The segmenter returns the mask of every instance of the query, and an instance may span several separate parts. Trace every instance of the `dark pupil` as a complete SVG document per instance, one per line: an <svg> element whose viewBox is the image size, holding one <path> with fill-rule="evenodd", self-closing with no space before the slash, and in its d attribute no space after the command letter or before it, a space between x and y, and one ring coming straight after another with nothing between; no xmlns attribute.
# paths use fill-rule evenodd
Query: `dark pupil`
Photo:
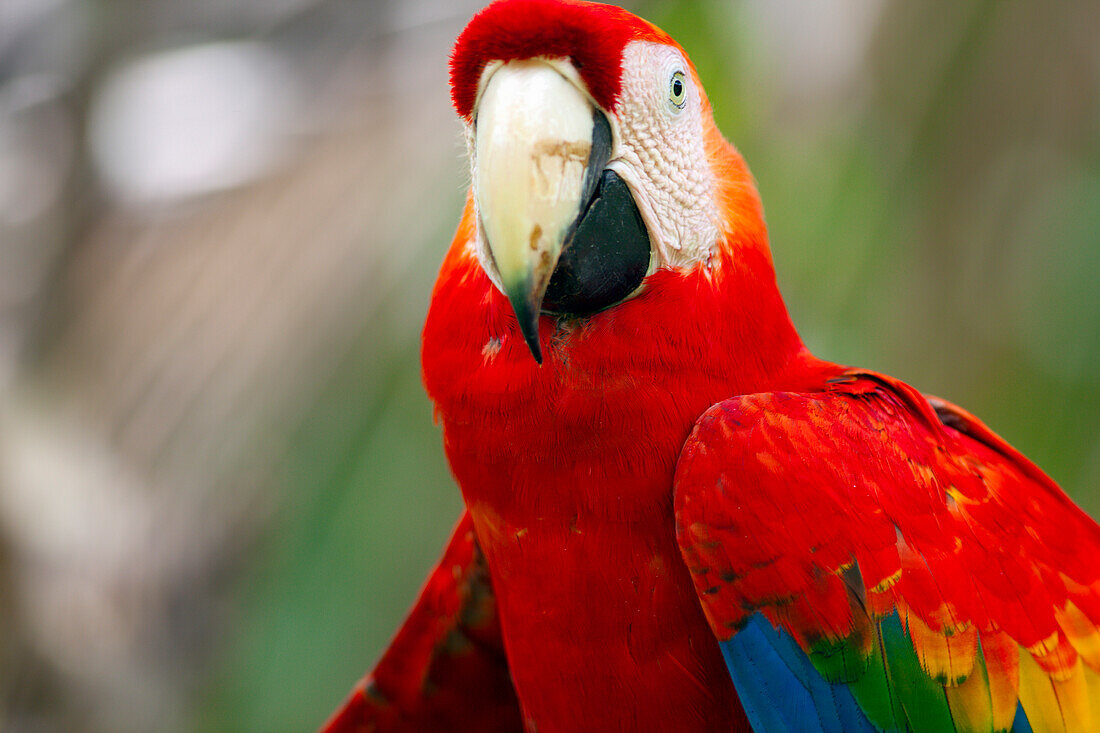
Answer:
<svg viewBox="0 0 1100 733"><path fill-rule="evenodd" d="M673 82L673 92L674 96L679 97L683 91L683 87L681 79L675 79Z"/></svg>

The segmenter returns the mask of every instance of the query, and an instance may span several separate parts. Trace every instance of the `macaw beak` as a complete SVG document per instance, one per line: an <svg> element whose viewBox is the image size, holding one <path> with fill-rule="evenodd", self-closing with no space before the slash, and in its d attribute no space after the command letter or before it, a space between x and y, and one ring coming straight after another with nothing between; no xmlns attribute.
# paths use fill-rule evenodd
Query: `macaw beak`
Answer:
<svg viewBox="0 0 1100 733"><path fill-rule="evenodd" d="M597 194L605 173L619 182L628 200L631 196L617 176L604 169L611 155L611 131L605 115L572 83L547 62L534 59L507 62L490 75L476 109L473 184L482 235L494 267L497 284L510 301L527 345L538 364L543 362L538 336L538 322L545 298L560 259ZM584 310L570 301L562 313ZM648 264L648 240L645 249Z"/></svg>

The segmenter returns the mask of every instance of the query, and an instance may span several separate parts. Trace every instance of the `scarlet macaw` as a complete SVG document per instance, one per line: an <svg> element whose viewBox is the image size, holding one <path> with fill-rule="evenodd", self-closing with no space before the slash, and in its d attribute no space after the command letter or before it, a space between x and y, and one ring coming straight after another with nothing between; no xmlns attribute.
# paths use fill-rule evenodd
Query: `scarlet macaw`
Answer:
<svg viewBox="0 0 1100 733"><path fill-rule="evenodd" d="M465 124L472 174L471 193L437 282L423 335L423 376L444 431L444 446L468 507L443 558L390 649L328 724L328 730L716 731L896 731L1100 730L1100 529L1045 474L964 410L889 377L820 360L803 346L778 292L759 198L746 164L716 128L695 70L680 46L662 31L619 8L564 0L500 0L476 15L457 40L451 62L452 101Z"/></svg>

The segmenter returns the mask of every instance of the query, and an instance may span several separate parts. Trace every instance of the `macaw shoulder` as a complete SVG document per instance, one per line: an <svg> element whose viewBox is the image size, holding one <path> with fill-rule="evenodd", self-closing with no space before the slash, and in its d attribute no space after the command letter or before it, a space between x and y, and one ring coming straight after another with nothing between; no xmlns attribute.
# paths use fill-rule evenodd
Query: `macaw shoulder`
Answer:
<svg viewBox="0 0 1100 733"><path fill-rule="evenodd" d="M679 484L714 470L716 477L735 465L742 474L750 467L757 476L795 477L822 469L825 461L835 473L866 472L867 463L903 454L913 462L932 458L928 451L933 443L947 443L944 425L931 402L909 385L887 376L868 371L842 370L822 378L819 385L790 391L774 391L734 396L710 407L697 421L681 455L678 472Z"/></svg>
<svg viewBox="0 0 1100 733"><path fill-rule="evenodd" d="M753 482L783 484L784 502L766 501L786 511L822 492L826 474L850 478L833 499L886 501L893 499L928 500L947 509L953 501L975 499L965 493L979 490L962 474L977 474L987 480L999 475L1045 488L1062 497L1060 489L1041 470L971 414L946 400L926 395L898 379L868 370L844 369L823 379L818 389L766 392L735 396L711 406L697 421L678 462L677 487L690 494L696 481L707 476ZM759 496L746 485L740 493ZM982 493L998 488L986 485Z"/></svg>
<svg viewBox="0 0 1100 733"><path fill-rule="evenodd" d="M943 517L962 519L977 511L986 522L1005 522L997 531L1023 530L1022 519L1027 517L1030 534L1051 535L1046 541L1061 548L1062 520L1087 529L1089 544L1100 546L1100 530L1045 473L971 414L945 400L925 395L901 381L869 370L843 370L822 380L819 390L779 391L735 396L712 406L699 418L678 460L675 483L678 520L697 513L713 524L715 515L736 506L743 523L749 511L756 526L782 525L787 533L797 530L791 516L810 514L818 526L836 511L847 517L852 532L865 531L877 517L892 535L903 528L919 536L943 532Z"/></svg>

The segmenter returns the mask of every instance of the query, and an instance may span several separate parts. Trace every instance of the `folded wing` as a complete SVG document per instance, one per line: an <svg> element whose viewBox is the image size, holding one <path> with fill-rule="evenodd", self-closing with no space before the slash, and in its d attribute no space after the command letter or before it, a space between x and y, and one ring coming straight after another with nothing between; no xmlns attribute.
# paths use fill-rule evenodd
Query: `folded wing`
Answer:
<svg viewBox="0 0 1100 733"><path fill-rule="evenodd" d="M678 539L704 609L722 647L743 703L758 730L1033 730L1100 731L1100 527L1069 500L1053 481L969 414L943 401L927 399L901 382L867 372L847 372L818 393L770 393L741 396L715 405L700 419L679 461L675 483Z"/></svg>
<svg viewBox="0 0 1100 733"><path fill-rule="evenodd" d="M370 674L357 684L343 705L322 728L322 733L411 733L423 731L519 732L523 727L503 648L495 599L483 557L468 513L464 513L437 568L433 571L402 628Z"/></svg>

